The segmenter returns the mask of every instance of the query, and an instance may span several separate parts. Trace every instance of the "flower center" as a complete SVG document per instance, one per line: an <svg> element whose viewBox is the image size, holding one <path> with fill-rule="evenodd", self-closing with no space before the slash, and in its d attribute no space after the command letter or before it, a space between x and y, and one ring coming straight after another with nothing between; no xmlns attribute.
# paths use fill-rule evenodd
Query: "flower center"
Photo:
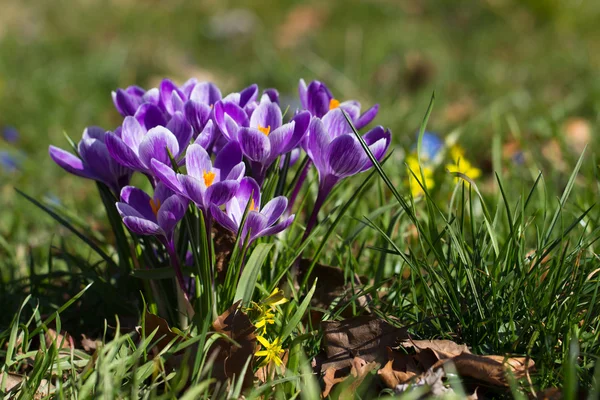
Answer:
<svg viewBox="0 0 600 400"><path fill-rule="evenodd" d="M203 177L205 185L207 188L211 186L212 185L215 178L215 173L211 171L208 172L206 171L203 172Z"/></svg>
<svg viewBox="0 0 600 400"><path fill-rule="evenodd" d="M333 97L330 101L329 106L329 110L332 110L339 107L340 105L340 101L334 98Z"/></svg>
<svg viewBox="0 0 600 400"><path fill-rule="evenodd" d="M258 125L258 130L260 131L267 136L270 134L271 129L270 125L266 127L264 127L259 124Z"/></svg>
<svg viewBox="0 0 600 400"><path fill-rule="evenodd" d="M154 199L150 199L150 205L153 213L156 217L161 205L160 199L159 201L157 198L156 202Z"/></svg>

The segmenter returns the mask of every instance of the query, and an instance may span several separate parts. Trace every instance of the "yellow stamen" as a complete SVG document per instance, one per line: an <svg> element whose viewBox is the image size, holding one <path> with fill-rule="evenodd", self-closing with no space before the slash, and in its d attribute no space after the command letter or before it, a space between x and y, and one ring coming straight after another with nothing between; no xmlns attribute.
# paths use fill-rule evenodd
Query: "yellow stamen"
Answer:
<svg viewBox="0 0 600 400"><path fill-rule="evenodd" d="M215 178L215 173L211 171L208 172L206 171L203 172L203 177L205 185L207 188L211 186Z"/></svg>
<svg viewBox="0 0 600 400"><path fill-rule="evenodd" d="M340 105L340 101L334 98L333 97L330 101L329 106L329 110L331 110L339 107Z"/></svg>
<svg viewBox="0 0 600 400"><path fill-rule="evenodd" d="M250 201L249 211L254 211L255 209L255 202L253 198L251 198Z"/></svg>
<svg viewBox="0 0 600 400"><path fill-rule="evenodd" d="M152 211L154 214L156 216L161 206L161 204L160 200L157 199L156 202L154 199L150 199L150 204Z"/></svg>
<svg viewBox="0 0 600 400"><path fill-rule="evenodd" d="M259 124L258 125L258 130L260 131L267 136L270 134L271 127L270 126L264 127Z"/></svg>

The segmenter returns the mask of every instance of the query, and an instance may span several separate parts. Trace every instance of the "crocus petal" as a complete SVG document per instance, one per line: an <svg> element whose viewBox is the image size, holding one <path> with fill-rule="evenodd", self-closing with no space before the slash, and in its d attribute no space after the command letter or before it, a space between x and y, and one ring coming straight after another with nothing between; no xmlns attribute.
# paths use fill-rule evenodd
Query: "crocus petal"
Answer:
<svg viewBox="0 0 600 400"><path fill-rule="evenodd" d="M237 191L235 196L238 201L241 208L242 208L242 213L249 201L251 194L254 201L254 210L260 210L261 200L260 188L257 182L253 178L249 177L245 177L240 181L240 185Z"/></svg>
<svg viewBox="0 0 600 400"><path fill-rule="evenodd" d="M184 106L184 104L186 101L178 92L174 91L171 98L173 113L179 112L183 112Z"/></svg>
<svg viewBox="0 0 600 400"><path fill-rule="evenodd" d="M114 176L110 167L114 162L105 144L97 139L87 139L83 139L79 142L78 151L85 164L87 169L89 169L94 175L98 177L104 182L110 185L116 180L116 177Z"/></svg>
<svg viewBox="0 0 600 400"><path fill-rule="evenodd" d="M177 193L174 191L162 182L158 182L154 190L153 198L157 201L158 201L162 204L168 198Z"/></svg>
<svg viewBox="0 0 600 400"><path fill-rule="evenodd" d="M120 195L121 201L125 203L134 209L143 217L152 221L155 217L151 205L151 197L141 189L131 186L125 186L121 191Z"/></svg>
<svg viewBox="0 0 600 400"><path fill-rule="evenodd" d="M119 137L112 133L107 133L105 140L107 148L112 158L120 164L135 170L144 171L146 168L140 161L137 154L122 141Z"/></svg>
<svg viewBox="0 0 600 400"><path fill-rule="evenodd" d="M175 113L167 125L167 129L172 132L175 136L177 140L179 149L183 151L191 141L193 135L193 131L192 127L186 120L182 112L176 112Z"/></svg>
<svg viewBox="0 0 600 400"><path fill-rule="evenodd" d="M133 150L137 150L146 133L146 129L141 126L137 119L131 116L129 116L124 119L122 126L121 134L121 138L126 145Z"/></svg>
<svg viewBox="0 0 600 400"><path fill-rule="evenodd" d="M220 91L217 86L209 82L202 82L197 84L196 85L189 96L190 100L192 100L209 106L214 105L217 101L221 100L222 96Z"/></svg>
<svg viewBox="0 0 600 400"><path fill-rule="evenodd" d="M250 242L253 242L256 237L267 227L267 218L263 215L255 211L250 211L247 216L243 227L243 231L242 235L244 239L250 231Z"/></svg>
<svg viewBox="0 0 600 400"><path fill-rule="evenodd" d="M318 117L322 117L329 111L330 101L333 97L325 85L318 81L314 81L309 84L307 91L307 108L313 115Z"/></svg>
<svg viewBox="0 0 600 400"><path fill-rule="evenodd" d="M165 200L165 201L160 208L157 215L158 224L162 229L162 230L168 234L172 232L178 222L182 219L185 214L187 205L185 203L178 195L174 195Z"/></svg>
<svg viewBox="0 0 600 400"><path fill-rule="evenodd" d="M274 159L281 154L285 153L285 150L288 146L289 141L291 140L295 130L295 123L296 122L292 121L288 123L283 125L274 131L271 132L268 137L271 147L271 157L268 159Z"/></svg>
<svg viewBox="0 0 600 400"><path fill-rule="evenodd" d="M272 131L278 128L282 125L282 115L280 107L276 103L268 102L261 102L261 103L252 114L250 121L250 127L257 129L259 126L264 128L268 128Z"/></svg>
<svg viewBox="0 0 600 400"><path fill-rule="evenodd" d="M237 136L237 130L242 126L248 126L249 122L246 112L239 106L231 102L218 101L214 107L214 118L217 125L225 137L230 140L234 140Z"/></svg>
<svg viewBox="0 0 600 400"><path fill-rule="evenodd" d="M279 104L279 93L276 89L272 88L268 88L263 91L263 96L265 95L269 98L271 102Z"/></svg>
<svg viewBox="0 0 600 400"><path fill-rule="evenodd" d="M158 88L151 88L143 94L142 98L142 102L145 103L150 103L156 105L160 104L159 103L160 97L160 92Z"/></svg>
<svg viewBox="0 0 600 400"><path fill-rule="evenodd" d="M295 213L291 215L287 218L277 224L267 228L261 231L259 234L260 237L269 236L274 235L281 232L289 227L292 223L295 217Z"/></svg>
<svg viewBox="0 0 600 400"><path fill-rule="evenodd" d="M82 139L96 139L104 143L105 141L106 130L100 127L96 126L90 126L85 128L82 137Z"/></svg>
<svg viewBox="0 0 600 400"><path fill-rule="evenodd" d="M209 120L202 131L198 134L196 139L194 143L199 145L206 149L208 148L213 141L214 137L216 133L214 127L213 121Z"/></svg>
<svg viewBox="0 0 600 400"><path fill-rule="evenodd" d="M252 84L252 85L244 89L240 92L240 95L239 106L243 108L247 103L251 102L256 100L258 93L258 87L256 84Z"/></svg>
<svg viewBox="0 0 600 400"><path fill-rule="evenodd" d="M226 180L231 180L240 181L243 177L245 173L245 169L246 167L244 163L245 162L240 162L232 168L229 172L225 177ZM223 174L222 170L220 174Z"/></svg>
<svg viewBox="0 0 600 400"><path fill-rule="evenodd" d="M192 100L190 100L185 103L184 108L184 113L187 120L192 126L196 134L200 132L204 129L211 114L211 110L209 106Z"/></svg>
<svg viewBox="0 0 600 400"><path fill-rule="evenodd" d="M288 201L285 196L278 196L270 201L260 210L261 214L265 215L267 218L267 227L275 223L285 211L287 207Z"/></svg>
<svg viewBox="0 0 600 400"><path fill-rule="evenodd" d="M265 161L270 154L270 149L271 147L270 142L267 136L259 130L251 128L241 128L238 134L239 141L244 155L251 160L259 163Z"/></svg>
<svg viewBox="0 0 600 400"><path fill-rule="evenodd" d="M68 172L78 176L90 179L96 179L96 177L88 170L84 167L82 160L70 153L62 149L58 148L54 146L49 146L49 154L53 161Z"/></svg>
<svg viewBox="0 0 600 400"><path fill-rule="evenodd" d="M212 171L212 165L210 157L204 148L197 144L193 144L189 146L186 155L186 164L187 174L192 176L200 180L203 180L203 174Z"/></svg>
<svg viewBox="0 0 600 400"><path fill-rule="evenodd" d="M179 88L182 93L184 94L185 98L189 98L191 94L191 93L198 83L197 79L195 78L190 78Z"/></svg>
<svg viewBox="0 0 600 400"><path fill-rule="evenodd" d="M389 146L389 143L384 137L373 144L368 146L371 152L379 162L382 158L386 151ZM361 171L365 171L373 166L373 164L369 158L367 157L364 165L361 169Z"/></svg>
<svg viewBox="0 0 600 400"><path fill-rule="evenodd" d="M332 139L344 134L351 133L352 130L342 112L342 109L339 107L328 112L322 119L324 128Z"/></svg>
<svg viewBox="0 0 600 400"><path fill-rule="evenodd" d="M115 93L113 97L113 101L117 109L121 115L126 116L134 115L141 102L139 98L128 93L124 90L118 89Z"/></svg>
<svg viewBox="0 0 600 400"><path fill-rule="evenodd" d="M378 112L379 108L379 104L376 104L370 108L357 119L354 123L356 129L359 130L370 123L376 116Z"/></svg>
<svg viewBox="0 0 600 400"><path fill-rule="evenodd" d="M183 194L189 199L195 203L200 208L204 209L207 204L205 200L205 194L206 188L202 179L197 179L192 176L188 175L183 175L179 174L178 178L183 189Z"/></svg>
<svg viewBox="0 0 600 400"><path fill-rule="evenodd" d="M179 154L179 145L177 139L171 131L164 127L159 126L149 130L140 144L139 149L139 157L141 162L148 168L150 167L152 158L166 164L170 162L169 151L174 158Z"/></svg>
<svg viewBox="0 0 600 400"><path fill-rule="evenodd" d="M179 92L180 97L184 97L183 93L181 93L177 87L171 80L167 79L163 79L163 80L159 86L160 96L160 106L170 114L173 114L174 111L172 105L172 98L173 92Z"/></svg>
<svg viewBox="0 0 600 400"><path fill-rule="evenodd" d="M214 167L219 169L221 172L221 176L224 177L228 176L232 168L237 165L242 161L243 157L241 146L236 142L228 142L217 154L215 160Z"/></svg>
<svg viewBox="0 0 600 400"><path fill-rule="evenodd" d="M350 119L354 124L354 121L358 120L358 119L360 115L360 103L351 100L341 103L339 106L340 109L345 111L348 115Z"/></svg>
<svg viewBox="0 0 600 400"><path fill-rule="evenodd" d="M138 109L135 115L136 120L147 130L151 129L157 126L165 126L167 122L163 112L157 105L149 103L143 103Z"/></svg>
<svg viewBox="0 0 600 400"><path fill-rule="evenodd" d="M367 156L356 138L350 134L346 134L334 139L329 146L327 150L327 158L332 172L339 177L344 177L352 175L358 172L364 166Z"/></svg>
<svg viewBox="0 0 600 400"><path fill-rule="evenodd" d="M123 222L127 227L128 229L137 234L142 235L164 235L165 233L160 227L157 223L150 221L146 219L132 216L128 216L123 218Z"/></svg>
<svg viewBox="0 0 600 400"><path fill-rule="evenodd" d="M327 164L325 161L325 152L331 140L323 125L322 121L318 118L314 117L309 126L309 136L306 150L309 156L315 165L320 174L323 174L327 172Z"/></svg>
<svg viewBox="0 0 600 400"><path fill-rule="evenodd" d="M134 217L138 218L145 219L145 218L141 213L131 206L126 203L122 202L117 202L116 205L117 210L122 218L129 217ZM151 221L156 221L155 217L152 215Z"/></svg>
<svg viewBox="0 0 600 400"><path fill-rule="evenodd" d="M169 166L155 159L151 160L151 161L151 170L154 176L159 179L162 183L172 190L177 193L183 193L183 188L174 170Z"/></svg>
<svg viewBox="0 0 600 400"><path fill-rule="evenodd" d="M239 186L239 182L232 180L226 180L224 181L215 183L208 187L206 191L205 200L206 203L215 204L219 206L229 201L235 194Z"/></svg>
<svg viewBox="0 0 600 400"><path fill-rule="evenodd" d="M210 212L213 218L222 226L230 231L234 233L238 233L239 226L224 212L218 207L211 203L210 208Z"/></svg>
<svg viewBox="0 0 600 400"><path fill-rule="evenodd" d="M300 79L298 87L298 91L301 104L304 109L308 109L307 90L307 86L304 80Z"/></svg>
<svg viewBox="0 0 600 400"><path fill-rule="evenodd" d="M286 153L297 147L304 138L308 130L311 119L310 113L306 111L297 114L293 117L291 122L294 122L294 130L292 135L287 143L284 148L281 149L280 154Z"/></svg>

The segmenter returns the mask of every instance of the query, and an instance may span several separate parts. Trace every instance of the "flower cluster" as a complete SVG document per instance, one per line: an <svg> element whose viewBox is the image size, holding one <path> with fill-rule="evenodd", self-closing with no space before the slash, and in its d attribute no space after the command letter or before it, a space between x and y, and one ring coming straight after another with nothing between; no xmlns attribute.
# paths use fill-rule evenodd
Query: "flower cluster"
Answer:
<svg viewBox="0 0 600 400"><path fill-rule="evenodd" d="M85 130L81 142L70 152L50 145L49 154L57 164L70 173L103 183L114 193L117 209L128 229L135 234L156 236L174 256L178 222L182 220L188 211L201 213L210 236L213 221L240 236L240 244L249 244L261 237L277 234L289 227L295 217L290 211L309 168L315 166L319 180L319 193L305 231L306 236L315 224L319 210L333 187L343 179L369 169L372 164L348 121L357 129L363 128L375 118L378 110L377 104L361 114L361 104L354 100L339 102L323 82L314 81L307 85L302 79L299 85L300 109L291 111L285 120L276 89L267 89L260 94L257 84L223 96L219 88L211 83L191 79L180 86L165 78L158 87L147 90L137 86L117 90L112 93L113 104L124 119L113 131L91 126ZM265 192L266 183L272 176L285 180L272 172L286 165L290 165L304 151L309 159L289 199L281 195L272 197L273 190ZM381 159L391 143L390 131L377 125L362 136L376 158ZM146 175L153 189L153 194L147 194L139 188L129 186L134 172Z"/></svg>
<svg viewBox="0 0 600 400"><path fill-rule="evenodd" d="M423 185L429 189L434 188L436 184L434 177L435 168L441 164L445 158L450 158L445 166L446 170L451 173L458 172L463 174L474 180L481 175L481 170L474 166L466 159L464 150L457 144L450 145L446 143L438 136L434 133L425 131L422 140L421 157L420 164L415 145L414 151L406 156L405 161L408 168L408 175L406 183L413 197L417 197L424 194ZM459 178L455 176L454 183L459 182Z"/></svg>

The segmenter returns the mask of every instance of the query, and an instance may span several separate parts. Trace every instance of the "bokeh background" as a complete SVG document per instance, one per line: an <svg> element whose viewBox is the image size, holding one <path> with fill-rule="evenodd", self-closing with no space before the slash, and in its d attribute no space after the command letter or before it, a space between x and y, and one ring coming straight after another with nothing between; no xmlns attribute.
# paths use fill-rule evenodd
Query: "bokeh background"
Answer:
<svg viewBox="0 0 600 400"><path fill-rule="evenodd" d="M446 0L297 1L143 0L0 0L0 242L0 256L23 261L14 263L15 268L25 268L30 252L47 252L57 233L57 224L15 193L14 186L64 211L74 221L101 231L104 216L93 183L72 177L53 164L46 153L49 143L68 148L64 132L77 141L86 126L95 124L113 130L121 118L113 108L110 91L133 84L152 88L165 76L181 83L190 77L216 82L225 93L257 82L261 88L278 87L285 103L295 104L299 78L325 80L339 99L358 98L366 106L380 102L379 123L391 128L397 145L409 150L434 89L437 99L428 128L442 135L460 131L462 144L476 164L491 176L490 142L494 132L500 132L504 141L517 147L525 144L549 160L538 165L551 176L557 169L556 154L564 141L575 143L572 154L561 153L559 159L567 164L577 157L579 134L592 140L600 109L600 2L589 0L502 0L458 1ZM399 163L398 175L406 174Z"/></svg>

